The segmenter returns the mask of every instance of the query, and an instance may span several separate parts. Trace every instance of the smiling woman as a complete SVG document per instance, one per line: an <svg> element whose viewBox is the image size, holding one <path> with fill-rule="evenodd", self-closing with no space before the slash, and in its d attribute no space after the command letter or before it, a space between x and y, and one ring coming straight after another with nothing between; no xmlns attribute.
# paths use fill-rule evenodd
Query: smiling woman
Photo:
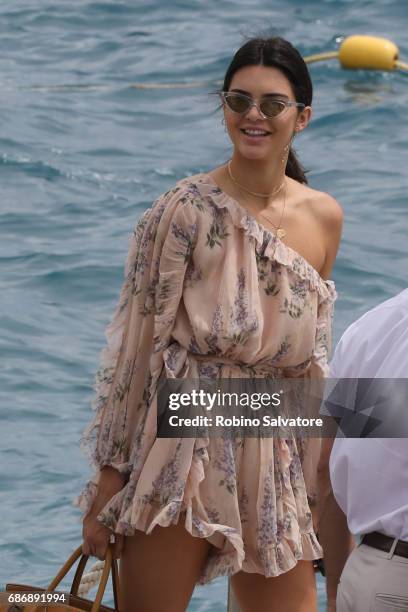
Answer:
<svg viewBox="0 0 408 612"><path fill-rule="evenodd" d="M219 93L221 99L225 126L233 145L233 152L229 162L209 173L220 188L238 202L264 227L275 233L280 238L285 238L285 243L299 253L326 279L338 248L343 214L339 205L330 195L314 190L307 186L307 177L292 147L294 138L306 128L311 119L313 89L307 66L298 52L289 42L279 38L267 39L252 39L237 52L225 76L222 89Z"/></svg>
<svg viewBox="0 0 408 612"><path fill-rule="evenodd" d="M196 583L206 583L221 575L229 575L242 612L276 609L288 612L313 612L317 606L313 562L322 556L315 518L317 439L244 437L229 435L213 437L201 432L198 438L157 438L157 391L162 378L231 379L281 378L326 376L330 348L332 308L336 295L332 281L327 280L338 249L342 218L340 206L330 195L311 189L291 147L293 136L306 128L311 117L312 86L306 66L294 46L280 38L249 40L235 55L225 77L221 98L225 124L233 145L231 159L220 167L182 179L156 200L137 223L126 264L126 276L117 309L107 332L108 341L97 378L96 416L83 435L83 443L97 471L76 502L84 511L84 551L102 558L112 531L119 545L124 537L120 568L125 612L134 610L184 612Z"/></svg>

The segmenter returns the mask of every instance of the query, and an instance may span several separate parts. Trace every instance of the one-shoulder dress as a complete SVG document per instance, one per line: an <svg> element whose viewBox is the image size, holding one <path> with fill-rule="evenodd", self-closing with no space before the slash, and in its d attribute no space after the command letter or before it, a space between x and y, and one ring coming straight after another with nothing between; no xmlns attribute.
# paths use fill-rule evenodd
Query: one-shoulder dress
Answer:
<svg viewBox="0 0 408 612"><path fill-rule="evenodd" d="M95 472L73 503L86 514L95 498L101 467L110 465L125 475L126 486L110 499L98 515L98 520L117 534L133 535L137 529L150 533L156 525L165 526L181 522L193 536L207 539L213 545L199 581L202 585L221 575L230 575L241 570L270 577L285 573L301 559L311 560L323 557L310 514L315 495L316 447L301 454L294 438L241 438L238 442L230 437L157 438L157 389L159 378L233 378L302 376L321 377L327 376L335 288L333 281L323 280L316 270L299 254L263 226L236 201L220 189L208 173L200 173L180 180L141 215L132 235L119 302L106 332L107 342L96 377L95 414L81 437L81 445Z"/></svg>

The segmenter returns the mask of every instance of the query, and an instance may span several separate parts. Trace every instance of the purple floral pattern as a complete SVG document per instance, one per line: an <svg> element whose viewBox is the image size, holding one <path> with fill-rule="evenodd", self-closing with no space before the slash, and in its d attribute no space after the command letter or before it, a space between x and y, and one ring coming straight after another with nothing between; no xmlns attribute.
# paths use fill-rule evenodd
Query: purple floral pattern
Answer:
<svg viewBox="0 0 408 612"><path fill-rule="evenodd" d="M241 570L276 576L291 569L299 559L315 559L323 554L314 531L310 506L315 496L314 469L307 471L311 451L305 440L265 438L206 437L205 431L197 438L157 438L157 386L161 377L203 379L295 376L326 376L330 348L333 305L336 295L333 282L323 280L307 261L259 224L244 208L220 189L209 175L201 174L181 180L164 194L141 216L132 235L119 302L106 332L107 342L95 380L94 417L82 435L81 446L96 471L74 502L85 513L89 512L96 495L101 468L108 464L125 475L125 487L105 505L97 518L116 533L131 535L138 529L150 533L156 525L166 526L181 521L192 535L209 539L213 546L199 582L203 583Z"/></svg>

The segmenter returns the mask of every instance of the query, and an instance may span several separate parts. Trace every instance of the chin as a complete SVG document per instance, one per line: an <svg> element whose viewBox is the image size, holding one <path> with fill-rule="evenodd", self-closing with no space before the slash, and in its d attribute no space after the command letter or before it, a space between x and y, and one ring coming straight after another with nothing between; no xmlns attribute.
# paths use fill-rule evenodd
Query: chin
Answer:
<svg viewBox="0 0 408 612"><path fill-rule="evenodd" d="M237 147L237 152L239 153L240 157L248 159L255 160L260 159L258 160L264 159L268 156L268 152L265 148L261 151L261 147L256 147L252 146L246 147Z"/></svg>

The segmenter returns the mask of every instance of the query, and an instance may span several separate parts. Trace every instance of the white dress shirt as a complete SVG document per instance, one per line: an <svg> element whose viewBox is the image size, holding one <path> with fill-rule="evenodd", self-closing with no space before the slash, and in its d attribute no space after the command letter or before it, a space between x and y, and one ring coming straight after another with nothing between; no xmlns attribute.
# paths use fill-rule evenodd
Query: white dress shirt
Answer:
<svg viewBox="0 0 408 612"><path fill-rule="evenodd" d="M333 490L336 500L346 515L350 531L354 534L363 534L376 531L408 542L408 438L336 438L330 457L330 472ZM398 295L369 311L347 329L337 345L330 367L330 378L408 378L408 288Z"/></svg>

